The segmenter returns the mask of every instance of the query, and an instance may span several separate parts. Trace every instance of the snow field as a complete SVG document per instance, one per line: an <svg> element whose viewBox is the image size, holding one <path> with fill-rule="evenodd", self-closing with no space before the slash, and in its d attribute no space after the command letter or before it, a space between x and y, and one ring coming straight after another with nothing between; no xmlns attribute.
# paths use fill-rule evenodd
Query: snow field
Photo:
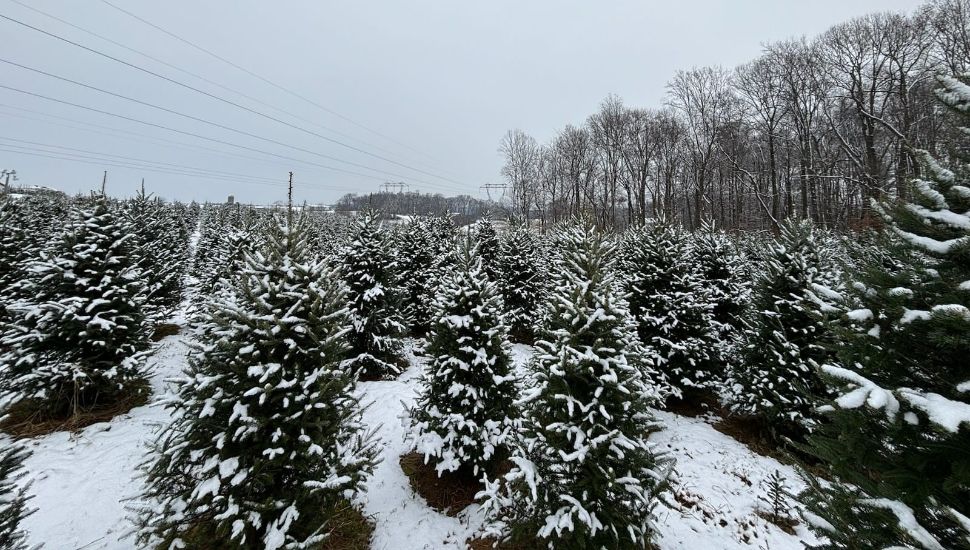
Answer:
<svg viewBox="0 0 970 550"><path fill-rule="evenodd" d="M29 441L33 454L26 464L36 513L23 522L31 543L58 550L129 550L135 548L125 507L128 500L138 497L141 488L136 469L143 459L144 445L153 438L157 426L170 420L162 406L150 405L137 408L107 423L96 424L76 433L57 433ZM714 429L707 421L659 411L656 416L664 428L651 439L677 460L675 489L669 496L672 507L661 504L657 510L657 543L662 550L761 549L781 550L802 548L801 540L815 540L804 526L798 526L794 537L756 515L762 480L778 469L793 489L802 488L795 469L754 453L736 441ZM376 550L428 550L465 548L464 541L473 536L482 522L476 504L452 518L431 509L411 488L397 461L407 451L405 409L414 402L422 359L409 352L411 366L395 381L361 382L358 389L366 407L364 422L378 433L381 443L381 461L358 502L376 524L372 547ZM154 402L167 391L164 380L178 373L185 363L190 332L181 318L182 332L158 342L151 361ZM531 358L531 347L515 345L512 354L519 370Z"/></svg>

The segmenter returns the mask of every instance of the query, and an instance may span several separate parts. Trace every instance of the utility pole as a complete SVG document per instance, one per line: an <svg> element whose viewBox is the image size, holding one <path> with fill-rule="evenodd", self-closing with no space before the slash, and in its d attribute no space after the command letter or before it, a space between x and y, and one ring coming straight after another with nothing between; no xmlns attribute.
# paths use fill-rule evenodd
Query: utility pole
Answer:
<svg viewBox="0 0 970 550"><path fill-rule="evenodd" d="M9 186L11 178L12 177L14 181L17 181L16 170L9 170L5 169L0 172L0 178L4 178L3 193L9 192Z"/></svg>
<svg viewBox="0 0 970 550"><path fill-rule="evenodd" d="M288 225L292 227L292 203L293 181L293 172L291 171L289 172L288 191Z"/></svg>
<svg viewBox="0 0 970 550"><path fill-rule="evenodd" d="M101 189L101 193L102 197L104 197L106 188L107 172L105 169L103 176L103 179Z"/></svg>
<svg viewBox="0 0 970 550"><path fill-rule="evenodd" d="M141 195L144 196L145 194L145 181L144 176L141 180Z"/></svg>

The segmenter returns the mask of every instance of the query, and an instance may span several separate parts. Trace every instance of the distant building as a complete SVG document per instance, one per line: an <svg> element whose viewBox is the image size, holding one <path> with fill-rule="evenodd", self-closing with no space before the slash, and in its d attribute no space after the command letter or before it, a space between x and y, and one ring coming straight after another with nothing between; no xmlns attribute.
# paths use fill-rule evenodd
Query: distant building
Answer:
<svg viewBox="0 0 970 550"><path fill-rule="evenodd" d="M227 199L227 204L231 205L234 204L235 200L233 195L229 195Z"/></svg>

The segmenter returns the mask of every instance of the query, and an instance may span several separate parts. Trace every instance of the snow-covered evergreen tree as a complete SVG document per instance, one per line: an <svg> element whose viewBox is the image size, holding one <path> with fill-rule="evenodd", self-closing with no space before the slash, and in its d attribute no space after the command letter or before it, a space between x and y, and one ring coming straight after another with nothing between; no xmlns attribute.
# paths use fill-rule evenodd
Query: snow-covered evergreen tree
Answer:
<svg viewBox="0 0 970 550"><path fill-rule="evenodd" d="M484 274L481 260L469 244L456 255L459 259L455 269L442 282L434 301L435 319L425 352L430 358L420 382L420 394L411 412L413 437L417 451L434 463L438 473L463 470L477 476L492 475L496 464L507 457L509 445L515 436L517 415L514 403L517 393L501 300L496 284Z"/></svg>
<svg viewBox="0 0 970 550"><path fill-rule="evenodd" d="M815 370L831 356L826 346L827 331L817 303L813 298L818 288L829 288L835 285L838 277L835 269L820 257L811 222L787 221L780 225L780 235L764 256L763 263L754 291L752 308L745 331L745 342L741 360L731 369L729 399L732 411L761 421L768 435L780 443L787 437L799 440L811 429L815 419L814 409L826 395L825 387Z"/></svg>
<svg viewBox="0 0 970 550"><path fill-rule="evenodd" d="M810 439L811 450L839 483L817 482L801 497L808 506L810 523L828 540L817 547L829 549L879 548L970 549L970 291L970 151L966 137L970 119L970 78L941 77L938 96L962 123L963 142L954 145L945 165L922 151L924 176L914 181L909 201L874 205L885 217L889 236L884 243L894 260L876 263L855 276L842 301L831 295L833 305L841 309L839 360L821 368L838 395L827 410L826 422Z"/></svg>
<svg viewBox="0 0 970 550"><path fill-rule="evenodd" d="M29 455L28 451L20 444L6 437L1 437L0 442L0 548L7 550L27 550L26 534L20 527L20 522L35 511L28 507L29 496L27 492L29 482L26 486L17 483L25 474L23 467L23 462Z"/></svg>
<svg viewBox="0 0 970 550"><path fill-rule="evenodd" d="M621 269L629 297L630 310L637 322L639 337L644 344L650 347L656 358L662 363L662 371L677 388L695 390L707 387L718 377L712 366L712 354L717 344L717 334L713 331L712 316L713 305L695 261L692 257L687 236L671 225L661 220L646 228L631 229L623 238L621 249Z"/></svg>
<svg viewBox="0 0 970 550"><path fill-rule="evenodd" d="M17 294L17 288L26 275L25 269L27 261L40 253L28 238L22 210L17 203L7 200L0 195L0 334L2 334L4 321L9 320L9 313L6 308L15 301Z"/></svg>
<svg viewBox="0 0 970 550"><path fill-rule="evenodd" d="M64 417L129 396L144 379L142 350L147 346L147 332L142 308L143 285L140 273L131 256L131 235L125 232L125 225L103 196L97 196L91 207L77 212L75 221L66 228L43 259L32 263L29 268L32 277L24 285L23 298L12 306L16 318L2 338L2 347L7 348L0 358L2 392L14 401L27 399L38 400L38 415L55 418Z"/></svg>
<svg viewBox="0 0 970 550"><path fill-rule="evenodd" d="M400 283L402 292L401 305L404 319L412 334L420 336L427 333L433 321L434 309L434 297L441 274L439 266L441 260L440 249L435 240L429 220L425 218L413 218L396 236L396 245L398 272L402 274Z"/></svg>
<svg viewBox="0 0 970 550"><path fill-rule="evenodd" d="M375 212L365 212L358 218L354 238L343 251L340 260L340 273L348 289L347 297L350 309L352 328L348 336L351 347L350 366L364 378L380 378L394 375L400 372L404 363L401 335L405 329L400 309L397 268L388 238L381 231L381 225Z"/></svg>
<svg viewBox="0 0 970 550"><path fill-rule="evenodd" d="M146 287L146 307L155 315L163 315L175 308L182 300L182 288L187 258L186 254L188 234L180 219L171 212L168 206L150 197L143 190L125 205L125 212L133 238L132 255L145 277Z"/></svg>
<svg viewBox="0 0 970 550"><path fill-rule="evenodd" d="M486 211L481 218L476 222L472 234L477 250L477 255L481 259L483 271L488 278L493 281L497 281L499 278L498 266L500 254L500 241L495 227Z"/></svg>
<svg viewBox="0 0 970 550"><path fill-rule="evenodd" d="M535 335L535 328L539 322L539 312L545 297L547 265L544 252L539 244L537 235L520 225L512 224L501 239L496 261L498 281L506 313L506 319L512 339L525 343L532 343Z"/></svg>
<svg viewBox="0 0 970 550"><path fill-rule="evenodd" d="M636 326L611 265L616 248L586 220L579 225L566 230L560 240L564 246L546 316L546 326L532 367L524 413L521 448L511 459L516 466L501 480L486 485L484 507L489 519L487 532L517 543L537 544L551 548L645 548L652 533L652 510L665 483L669 465L647 441L653 422L648 408L663 398L663 389L649 383L652 367L637 337Z"/></svg>
<svg viewBox="0 0 970 550"><path fill-rule="evenodd" d="M691 251L698 268L702 283L707 291L708 299L712 306L712 320L720 340L726 340L743 328L743 318L749 302L751 293L747 270L744 265L744 258L723 231L717 230L712 222L705 222L692 236Z"/></svg>
<svg viewBox="0 0 970 550"><path fill-rule="evenodd" d="M211 304L199 347L190 358L190 366L178 382L177 397L168 402L176 421L162 432L153 448L153 461L146 466L147 489L139 517L141 542L164 548L198 547L215 548L316 548L329 533L328 514L359 490L374 466L376 441L361 425L361 408L355 394L356 376L342 365L348 350L346 338L351 329L343 288L337 276L311 257L308 229L303 221L292 226L282 221L267 229L267 245L258 252L246 254L232 299Z"/></svg>

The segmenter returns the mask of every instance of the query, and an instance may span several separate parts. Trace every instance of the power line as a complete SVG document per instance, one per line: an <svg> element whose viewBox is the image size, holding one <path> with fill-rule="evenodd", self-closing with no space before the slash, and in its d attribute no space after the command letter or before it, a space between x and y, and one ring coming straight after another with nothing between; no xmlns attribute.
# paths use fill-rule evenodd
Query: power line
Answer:
<svg viewBox="0 0 970 550"><path fill-rule="evenodd" d="M350 118L324 106L276 83L217 54L153 23L106 0L102 0L103 3L179 41L263 82L305 102L321 110L348 122L373 134L434 160L431 156L409 145L359 123Z"/></svg>
<svg viewBox="0 0 970 550"><path fill-rule="evenodd" d="M186 131L155 123L142 120L80 104L1 84L0 89L5 89L38 98L94 112L108 116L125 120L213 142L245 150L326 169L371 179L383 180L374 176L318 163L262 150Z"/></svg>
<svg viewBox="0 0 970 550"><path fill-rule="evenodd" d="M236 179L210 175L191 173L152 167L117 161L112 161L79 155L64 153L59 154L49 151L13 145L0 144L0 152L4 152L85 164L101 167L107 166L173 175L177 175L216 181L230 181L243 184L274 185L268 182L252 181L240 181Z"/></svg>
<svg viewBox="0 0 970 550"><path fill-rule="evenodd" d="M5 63L16 67L101 93L188 119L255 139L263 141L351 166L387 175L398 177L406 177L397 173L388 171L354 162L345 160L301 147L289 144L270 138L221 124L216 122L127 96L75 80L5 59L0 58L0 63ZM416 180L431 186L442 185L420 180Z"/></svg>
<svg viewBox="0 0 970 550"><path fill-rule="evenodd" d="M55 122L34 116L0 111L1 115L40 122L46 124L113 137L123 137L128 140L141 141L145 143L158 144L171 147L177 147L194 151L201 150L209 151L222 156L231 157L251 161L270 163L277 166L290 166L286 164L278 163L263 159L258 159L251 156L221 150L197 144L191 144L116 128L70 118L53 115L21 107L0 104L0 108L6 108L35 114L54 119L72 122L81 126ZM107 131L99 131L91 128L99 128Z"/></svg>
<svg viewBox="0 0 970 550"><path fill-rule="evenodd" d="M112 158L149 165L158 165L167 169L174 169L197 172L203 174L207 173L227 178L244 179L251 179L257 181L275 181L248 174L244 174L183 165L152 160L100 152L90 150L18 139L0 136L0 141L9 141L33 146L50 148L89 154ZM27 149L32 149L29 147L23 147Z"/></svg>
<svg viewBox="0 0 970 550"><path fill-rule="evenodd" d="M27 9L102 40L155 62L180 72L259 104L294 118L302 120L301 116L271 104L267 102L183 68L131 47L105 36L70 22L64 19L43 11L18 0L9 0ZM389 154L395 154L389 150L346 133L310 120L303 121L342 137L359 142L370 147Z"/></svg>
<svg viewBox="0 0 970 550"><path fill-rule="evenodd" d="M461 183L451 179L392 159L343 142L254 109L153 71L92 48L0 13L1 18L74 46L176 85L203 95L215 100L305 133L365 155L429 176L456 184L461 185ZM4 61L13 65L74 83L79 85L86 86L77 82L9 61ZM362 165L341 160L334 157L326 157L331 159L361 167ZM134 101L138 101L124 96L119 96Z"/></svg>
<svg viewBox="0 0 970 550"><path fill-rule="evenodd" d="M163 145L174 146L194 151L200 149L210 151L223 156L239 158L249 161L256 161L275 166L288 167L288 164L243 155L220 150L196 144L191 144L158 137L151 137L135 132L94 124L84 121L42 113L28 109L0 104L0 107L5 107L42 115L47 117L74 122L83 126L74 126L67 124L63 124L25 115L0 111L0 115L22 118L39 122L112 137L120 137L110 133L93 130L89 126L105 129L135 137L124 137L129 140L133 139L147 143L159 143ZM343 186L334 189L351 190L355 188ZM381 178L361 175L376 180Z"/></svg>

